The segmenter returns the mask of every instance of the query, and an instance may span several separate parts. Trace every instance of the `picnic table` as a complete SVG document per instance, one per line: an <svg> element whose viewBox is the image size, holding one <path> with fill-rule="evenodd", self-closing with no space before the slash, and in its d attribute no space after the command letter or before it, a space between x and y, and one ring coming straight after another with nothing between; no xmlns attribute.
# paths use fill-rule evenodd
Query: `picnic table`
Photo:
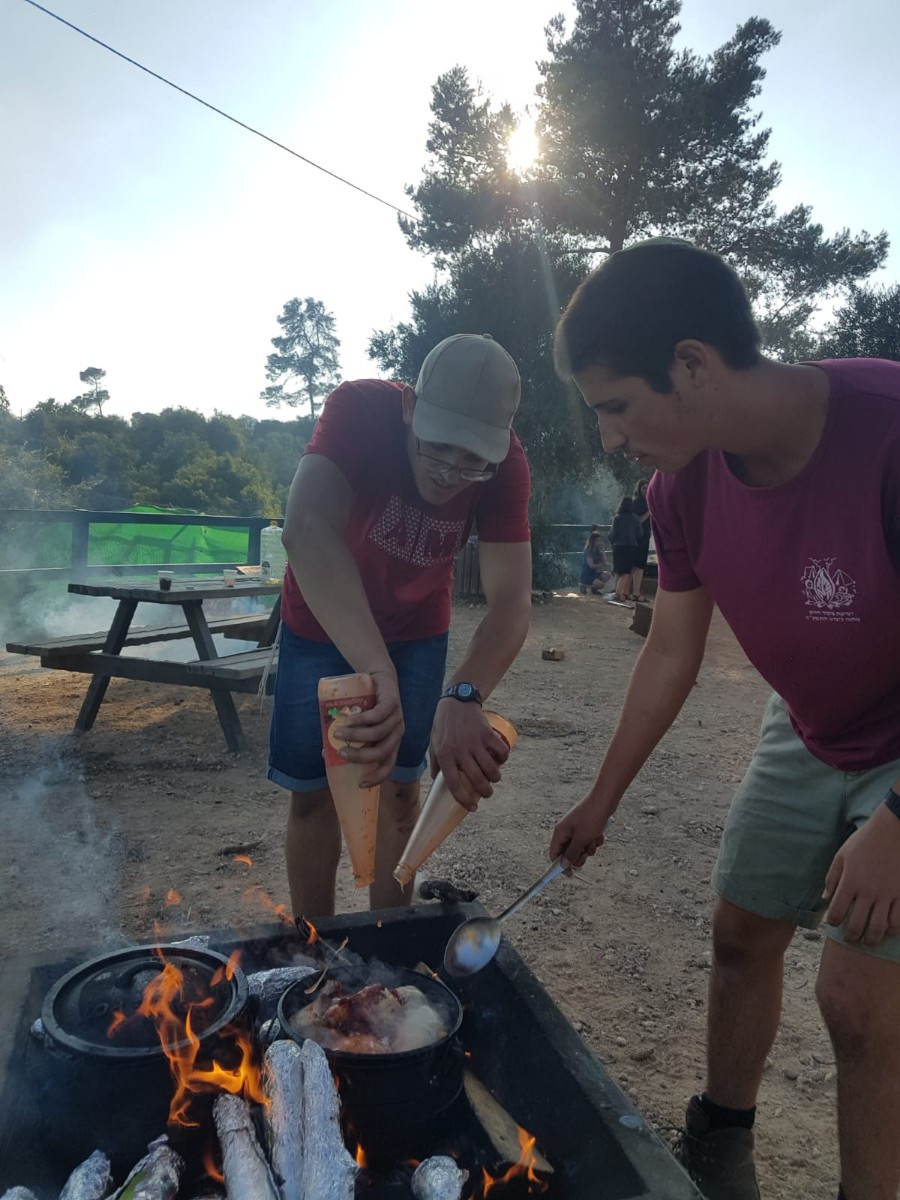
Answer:
<svg viewBox="0 0 900 1200"><path fill-rule="evenodd" d="M269 613L247 613L208 620L203 607L208 600L236 600L249 597L280 596L281 584L240 576L234 586L226 586L222 580L175 578L169 591L145 582L130 584L119 581L68 584L69 593L113 599L119 601L109 629L92 634L46 639L34 642L6 643L9 652L38 655L43 667L90 674L92 678L75 723L76 732L88 731L93 725L112 677L209 689L229 750L236 753L246 748L246 740L231 692L257 692L262 678L269 667L268 688L272 689L278 654L272 648L279 624L280 598ZM192 637L198 658L186 662L138 657L121 653L126 647L180 639ZM186 622L132 627L132 620L139 603L162 605L169 610L180 609ZM256 640L257 649L219 655L213 639L215 633L242 640Z"/></svg>

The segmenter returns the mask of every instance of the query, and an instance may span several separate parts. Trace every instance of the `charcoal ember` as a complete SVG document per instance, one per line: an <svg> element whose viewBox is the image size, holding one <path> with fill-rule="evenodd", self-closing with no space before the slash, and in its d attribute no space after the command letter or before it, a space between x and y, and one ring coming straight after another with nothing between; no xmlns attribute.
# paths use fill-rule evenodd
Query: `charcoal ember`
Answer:
<svg viewBox="0 0 900 1200"><path fill-rule="evenodd" d="M438 880L430 879L422 882L418 887L418 891L421 898L427 900L435 899L445 903L452 903L471 902L477 899L479 893L475 890L464 888L460 888L445 880Z"/></svg>

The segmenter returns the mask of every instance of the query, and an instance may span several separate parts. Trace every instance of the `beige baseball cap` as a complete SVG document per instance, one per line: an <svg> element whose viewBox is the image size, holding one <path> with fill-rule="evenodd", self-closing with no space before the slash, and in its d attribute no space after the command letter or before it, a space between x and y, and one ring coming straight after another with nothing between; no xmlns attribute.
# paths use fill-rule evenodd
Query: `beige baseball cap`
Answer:
<svg viewBox="0 0 900 1200"><path fill-rule="evenodd" d="M509 450L510 428L520 400L520 376L513 358L489 335L459 334L445 339L431 350L424 361L415 386L416 400L412 423L413 434L424 441L459 446L492 463L503 462Z"/></svg>

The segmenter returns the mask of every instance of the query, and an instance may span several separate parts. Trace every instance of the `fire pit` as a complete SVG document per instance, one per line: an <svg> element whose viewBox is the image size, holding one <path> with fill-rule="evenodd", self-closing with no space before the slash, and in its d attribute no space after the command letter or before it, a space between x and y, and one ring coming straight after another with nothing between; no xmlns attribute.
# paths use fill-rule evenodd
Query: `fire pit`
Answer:
<svg viewBox="0 0 900 1200"><path fill-rule="evenodd" d="M431 1133L425 1153L451 1152L471 1173L465 1197L487 1195L480 1177L488 1171L490 1200L537 1195L523 1175L502 1182L501 1152L503 1120L530 1132L552 1173L544 1174L541 1194L552 1200L701 1200L700 1195L664 1146L594 1058L515 951L505 942L495 960L479 977L451 983L465 1013L458 1036L465 1059L466 1090L415 1134ZM103 1094L75 1098L54 1091L53 1066L46 1048L28 1033L50 990L76 963L21 958L0 963L0 1191L19 1182L55 1195L84 1148L46 1137L48 1121L71 1105L80 1106L83 1126L98 1131L105 1120ZM339 917L319 923L319 934L334 945L347 938L354 954L399 968L439 963L446 939L461 920L483 913L480 905L433 905L404 910ZM305 944L300 933L285 925L256 928L240 940L227 933L212 934L211 945L224 957L241 948L241 969L246 973L289 963ZM359 1180L359 1197L410 1199L410 1168L397 1161L392 1169L380 1162ZM145 1143L162 1131L158 1123L141 1132ZM384 1138L361 1150L377 1158Z"/></svg>

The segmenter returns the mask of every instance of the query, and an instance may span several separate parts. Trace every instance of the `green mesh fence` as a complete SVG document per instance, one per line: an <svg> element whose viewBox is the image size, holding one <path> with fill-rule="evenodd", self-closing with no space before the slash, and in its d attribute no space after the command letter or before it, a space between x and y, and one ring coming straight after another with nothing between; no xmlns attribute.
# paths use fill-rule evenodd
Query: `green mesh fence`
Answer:
<svg viewBox="0 0 900 1200"><path fill-rule="evenodd" d="M202 525L96 524L91 526L88 547L88 563L92 565L113 564L162 564L232 562L246 561L249 526L222 528ZM126 510L130 512L149 513L167 511L144 506Z"/></svg>

